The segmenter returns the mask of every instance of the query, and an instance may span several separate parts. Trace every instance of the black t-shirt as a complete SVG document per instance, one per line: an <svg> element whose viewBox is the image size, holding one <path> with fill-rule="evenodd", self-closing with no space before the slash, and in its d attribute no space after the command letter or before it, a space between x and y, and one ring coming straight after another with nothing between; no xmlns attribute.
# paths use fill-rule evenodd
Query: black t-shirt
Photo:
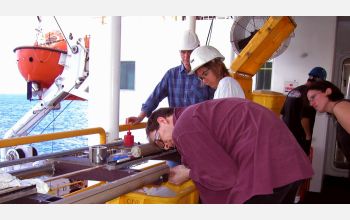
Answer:
<svg viewBox="0 0 350 220"><path fill-rule="evenodd" d="M315 118L316 112L314 108L310 105L306 95L307 91L307 85L302 85L295 88L289 92L287 96L284 104L280 112L283 120L294 135L298 141L305 141L305 137L306 135L302 126L301 121L302 118L310 118L311 135L313 129Z"/></svg>

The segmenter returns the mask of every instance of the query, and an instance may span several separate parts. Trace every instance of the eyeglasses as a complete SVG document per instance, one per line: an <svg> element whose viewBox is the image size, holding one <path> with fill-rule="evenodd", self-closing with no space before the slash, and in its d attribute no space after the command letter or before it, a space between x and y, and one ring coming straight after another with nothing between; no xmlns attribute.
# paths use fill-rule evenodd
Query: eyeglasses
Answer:
<svg viewBox="0 0 350 220"><path fill-rule="evenodd" d="M206 69L208 70L203 71L200 77L199 75L198 78L202 81L206 78L208 74L210 69Z"/></svg>
<svg viewBox="0 0 350 220"><path fill-rule="evenodd" d="M154 138L154 143L161 148L164 148L165 146L164 142L161 140L158 130L156 130Z"/></svg>

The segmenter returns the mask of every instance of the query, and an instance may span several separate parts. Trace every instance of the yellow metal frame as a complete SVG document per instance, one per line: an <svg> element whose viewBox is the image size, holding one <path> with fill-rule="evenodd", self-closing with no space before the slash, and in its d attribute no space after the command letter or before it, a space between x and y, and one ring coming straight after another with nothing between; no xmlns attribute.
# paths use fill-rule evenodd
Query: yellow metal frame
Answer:
<svg viewBox="0 0 350 220"><path fill-rule="evenodd" d="M252 100L252 77L249 75L244 74L240 73L235 73L234 75L233 73L233 78L240 84L245 94L245 97L250 100Z"/></svg>
<svg viewBox="0 0 350 220"><path fill-rule="evenodd" d="M231 69L234 73L238 72L254 76L259 69L273 54L280 46L285 39L289 37L296 27L295 22L288 16L271 16L265 23L261 29L257 32L247 45L240 53L231 65Z"/></svg>
<svg viewBox="0 0 350 220"><path fill-rule="evenodd" d="M75 130L62 132L58 132L54 133L37 135L21 137L17 137L13 138L0 140L0 148L1 148L20 145L34 143L47 141L66 138L74 137L79 136L95 134L99 134L100 136L100 144L106 144L106 133L104 129L100 127L95 127L97 128L91 128L79 130Z"/></svg>
<svg viewBox="0 0 350 220"><path fill-rule="evenodd" d="M100 136L100 144L106 144L106 133L104 129L100 127L95 127L97 128L92 128L77 130L68 131L37 135L21 137L17 137L13 138L5 139L0 140L0 148L10 147L19 145L28 144L47 141L59 139L68 138L87 135L95 134L99 134ZM140 123L136 125L120 125L119 128L119 132L123 131L141 129L146 127L146 123Z"/></svg>
<svg viewBox="0 0 350 220"><path fill-rule="evenodd" d="M280 46L285 39L289 37L296 27L296 23L288 16L270 16L263 26L254 36L247 45L233 61L230 68L232 71L232 75L240 84L245 93L246 98L252 100L253 96L252 91L252 78L266 61L271 58L273 54Z"/></svg>
<svg viewBox="0 0 350 220"><path fill-rule="evenodd" d="M146 127L146 123L144 122L134 125L126 125L128 124L120 125L119 128L119 132L131 130L141 129Z"/></svg>

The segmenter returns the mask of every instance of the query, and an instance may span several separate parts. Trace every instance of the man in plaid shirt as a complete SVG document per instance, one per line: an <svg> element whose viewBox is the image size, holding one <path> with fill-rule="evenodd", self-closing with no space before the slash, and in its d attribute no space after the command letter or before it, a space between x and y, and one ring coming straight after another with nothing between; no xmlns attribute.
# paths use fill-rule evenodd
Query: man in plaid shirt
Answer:
<svg viewBox="0 0 350 220"><path fill-rule="evenodd" d="M158 106L163 99L167 97L168 99L169 107L184 107L207 100L212 99L215 91L209 87L204 85L197 76L187 74L191 71L190 60L190 56L193 50L199 46L200 44L198 37L193 31L188 30L184 32L181 48L180 46L181 65L175 67L168 70L162 79L155 88L153 92L142 106L140 114L136 117L133 116L126 119L126 124L136 124L141 122L145 117L150 115Z"/></svg>

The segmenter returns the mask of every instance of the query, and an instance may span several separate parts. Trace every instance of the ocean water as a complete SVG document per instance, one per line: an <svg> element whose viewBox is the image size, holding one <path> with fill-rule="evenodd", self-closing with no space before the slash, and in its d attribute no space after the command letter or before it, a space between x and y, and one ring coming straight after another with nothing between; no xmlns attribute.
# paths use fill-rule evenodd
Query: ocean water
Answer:
<svg viewBox="0 0 350 220"><path fill-rule="evenodd" d="M66 100L61 102L61 109L49 112L47 116L39 123L36 126L29 134L30 135L43 134L64 131L82 129L87 128L88 123L87 118L88 105L87 101L74 101ZM10 95L0 94L0 139L2 139L7 131L39 101L36 100L30 101L26 99L26 95ZM82 136L78 137L70 138L31 144L31 146L35 147L39 154L50 153L73 149L87 146L87 137Z"/></svg>

